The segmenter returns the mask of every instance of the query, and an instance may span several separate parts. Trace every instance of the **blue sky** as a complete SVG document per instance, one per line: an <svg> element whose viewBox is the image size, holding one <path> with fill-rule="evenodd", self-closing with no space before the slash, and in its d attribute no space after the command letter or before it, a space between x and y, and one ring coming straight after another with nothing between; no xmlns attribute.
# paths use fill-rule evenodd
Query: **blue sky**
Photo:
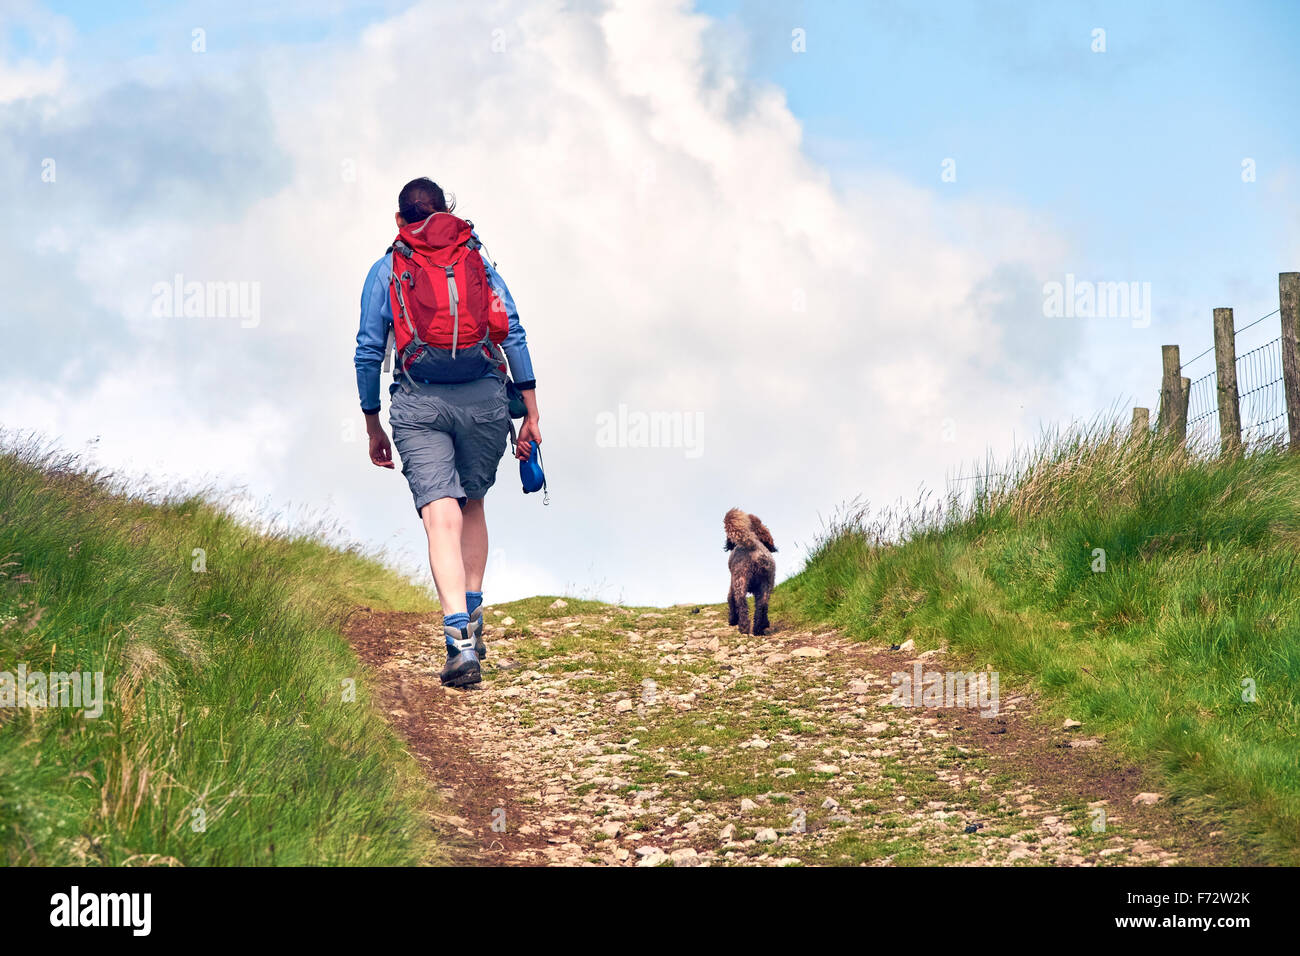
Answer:
<svg viewBox="0 0 1300 956"><path fill-rule="evenodd" d="M1150 330L1102 329L1080 342L1079 369L1089 383L1105 368L1115 396L1144 393L1157 371L1159 343L1177 340L1191 356L1209 339L1209 310L1218 304L1238 307L1239 325L1275 307L1276 272L1294 268L1300 229L1300 124L1296 123L1300 68L1293 41L1300 32L1300 4L1288 2L1097 2L1050 4L952 0L824 0L700 0L695 8L716 20L717 42L739 48L748 75L779 86L804 129L805 153L843 184L865 168L882 169L944 197L979 197L1032 210L1068 230L1076 246L1060 271L1153 284L1156 314ZM278 47L345 40L409 5L401 0L265 3L253 9L218 2L109 4L87 0L48 0L43 8L71 20L84 68L97 69L120 56L150 56L170 46L177 57L192 25L210 31L215 58L238 59ZM10 33L11 50L40 56L26 30ZM957 181L939 183L940 162L955 159ZM1241 182L1241 161L1256 160L1257 182ZM805 30L806 53L791 51L791 30ZM1095 28L1105 29L1105 53L1092 52ZM1101 394L1089 385L1080 389L1081 407ZM1116 350L1123 351L1123 369L1115 369Z"/></svg>
<svg viewBox="0 0 1300 956"><path fill-rule="evenodd" d="M47 0L42 7L71 21L89 47L102 40L112 43L116 51L137 54L155 52L167 43L166 37L177 29L201 27L224 33L237 46L256 45L260 46L312 42L352 34L369 24L408 5L398 0L326 0L312 5L294 0L278 3L239 5L215 2L174 3L169 0L145 0L128 4L105 3L94 0Z"/></svg>
<svg viewBox="0 0 1300 956"><path fill-rule="evenodd" d="M1234 306L1239 326L1276 307L1276 273L1300 268L1300 101L1300 59L1294 52L1300 29L1300 3L1096 2L1085 3L935 2L809 2L786 4L705 0L699 9L746 30L752 72L781 86L805 130L806 152L843 181L864 165L880 166L939 195L980 195L1026 207L1066 227L1076 244L1062 272L1152 282L1155 314L1150 330L1113 330L1086 338L1080 364L1092 374L1116 375L1116 392L1140 395L1159 380L1159 343L1181 343L1185 359L1210 343L1210 310L1217 305ZM939 184L940 161L957 159L957 182ZM1257 182L1241 182L1241 161L1248 156L1257 162ZM790 30L806 30L806 53L792 52ZM1106 52L1092 52L1094 28L1105 29ZM1123 350L1123 368L1115 368L1116 350ZM1096 390L1079 389L1091 401Z"/></svg>
<svg viewBox="0 0 1300 956"><path fill-rule="evenodd" d="M469 4L444 0L114 3L19 0L0 9L0 178L9 188L0 234L6 349L0 352L0 427L34 429L127 474L247 490L263 513L325 514L351 538L394 549L419 574L423 546L399 477L386 485L363 458L350 358L361 278L390 237L394 190L414 173L432 172L463 199L520 303L537 366L553 506L520 496L507 461L492 500L500 525L498 597L565 590L645 602L716 599L720 514L735 503L759 513L778 535L780 573L793 573L825 516L847 500L902 501L1048 428L1156 396L1161 343L1181 343L1188 358L1209 345L1212 307L1234 306L1239 327L1276 308L1276 273L1300 269L1299 4L791 2L590 0ZM260 284L263 319L255 326L149 319L149 289L176 275ZM1042 285L1070 274L1090 281L1151 283L1153 320L1045 318ZM702 448L605 447L593 422L619 409L701 416ZM51 312L73 324L71 354L44 330ZM644 566L646 526L673 560ZM1277 334L1266 321L1238 341L1242 351ZM58 184L40 178L43 159L58 159ZM207 52L192 54L192 29L206 30ZM806 53L791 51L793 29L804 30ZM1095 28L1105 30L1105 53L1092 52ZM941 180L944 160L956 161L956 181ZM1245 158L1255 162L1256 181L1241 181Z"/></svg>

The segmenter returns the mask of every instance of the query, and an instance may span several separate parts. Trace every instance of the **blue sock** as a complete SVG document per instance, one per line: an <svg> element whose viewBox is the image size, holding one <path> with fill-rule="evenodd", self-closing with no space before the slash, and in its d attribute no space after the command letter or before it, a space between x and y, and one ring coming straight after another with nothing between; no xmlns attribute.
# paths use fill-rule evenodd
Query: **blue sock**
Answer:
<svg viewBox="0 0 1300 956"><path fill-rule="evenodd" d="M445 627L452 627L459 631L469 625L469 617L467 613L461 612L456 613L445 614L443 620Z"/></svg>
<svg viewBox="0 0 1300 956"><path fill-rule="evenodd" d="M467 591L465 593L468 613L472 614L476 610L483 605L483 596L481 591Z"/></svg>

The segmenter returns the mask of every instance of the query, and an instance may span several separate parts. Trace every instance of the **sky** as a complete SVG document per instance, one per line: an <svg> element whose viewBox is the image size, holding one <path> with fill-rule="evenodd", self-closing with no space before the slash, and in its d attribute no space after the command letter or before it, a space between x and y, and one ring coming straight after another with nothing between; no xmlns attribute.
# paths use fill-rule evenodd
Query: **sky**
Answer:
<svg viewBox="0 0 1300 956"><path fill-rule="evenodd" d="M362 279L392 238L396 191L417 174L435 177L476 225L517 301L535 364L550 504L523 493L509 458L489 499L488 603L543 592L656 604L721 600L727 585L720 519L733 504L759 514L775 533L779 573L792 575L832 514L854 500L879 508L960 487L956 480L1051 429L1135 404L1154 405L1162 343L1180 343L1186 359L1210 345L1212 308L1233 306L1238 327L1277 308L1277 272L1300 270L1300 63L1287 48L1300 33L1300 7L1291 3L634 2L627 0L428 2L106 3L0 0L0 282L0 428L38 434L143 487L211 489L243 513L296 527L317 526L385 553L402 572L426 581L422 532L401 476L369 465L351 364ZM1121 315L1051 314L1047 288L1070 283L1124 283L1134 296ZM169 314L170 290L194 282L232 288L235 298L194 315ZM1277 334L1269 320L1241 336L1239 352Z"/></svg>

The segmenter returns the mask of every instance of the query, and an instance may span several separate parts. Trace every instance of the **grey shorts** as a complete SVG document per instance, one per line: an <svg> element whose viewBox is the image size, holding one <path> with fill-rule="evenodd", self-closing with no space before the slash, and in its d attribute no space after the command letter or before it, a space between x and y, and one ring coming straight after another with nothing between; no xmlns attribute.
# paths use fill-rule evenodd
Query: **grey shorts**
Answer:
<svg viewBox="0 0 1300 956"><path fill-rule="evenodd" d="M390 424L396 449L418 513L429 502L445 497L457 498L462 505L467 498L483 498L496 480L496 470L506 448L510 421L504 381L494 376L458 384L394 384L391 388Z"/></svg>

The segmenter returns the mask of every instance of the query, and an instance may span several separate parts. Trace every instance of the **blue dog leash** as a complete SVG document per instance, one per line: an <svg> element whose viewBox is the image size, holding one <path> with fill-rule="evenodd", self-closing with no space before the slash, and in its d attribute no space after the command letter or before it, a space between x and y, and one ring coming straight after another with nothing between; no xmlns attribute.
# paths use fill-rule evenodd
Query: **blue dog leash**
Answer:
<svg viewBox="0 0 1300 956"><path fill-rule="evenodd" d="M532 493L542 489L544 506L549 504L549 494L542 465L539 442L531 441L528 459L519 460L519 468L522 487L525 494Z"/></svg>

